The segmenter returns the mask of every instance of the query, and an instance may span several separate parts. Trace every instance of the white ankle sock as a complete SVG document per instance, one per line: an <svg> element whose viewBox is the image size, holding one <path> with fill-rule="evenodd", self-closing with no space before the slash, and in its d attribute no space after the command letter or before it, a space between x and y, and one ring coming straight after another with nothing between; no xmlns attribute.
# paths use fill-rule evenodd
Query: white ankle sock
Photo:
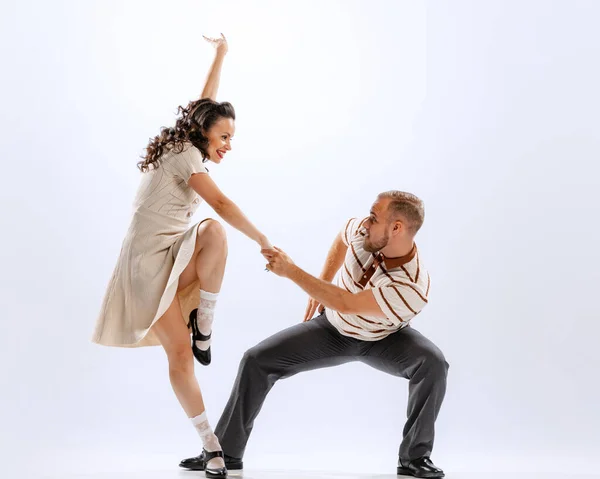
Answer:
<svg viewBox="0 0 600 479"><path fill-rule="evenodd" d="M200 289L200 303L198 308L196 321L199 330L202 334L207 335L211 333L214 314L218 293L211 293ZM211 341L210 339L206 341L196 341L196 346L201 350L206 351L210 347Z"/></svg>
<svg viewBox="0 0 600 479"><path fill-rule="evenodd" d="M221 447L217 438L209 424L207 417L206 412L201 413L203 414L190 419L193 425L197 431L203 443L204 448L207 452L222 451ZM217 457L208 461L207 466L211 468L221 468L225 467L223 458Z"/></svg>

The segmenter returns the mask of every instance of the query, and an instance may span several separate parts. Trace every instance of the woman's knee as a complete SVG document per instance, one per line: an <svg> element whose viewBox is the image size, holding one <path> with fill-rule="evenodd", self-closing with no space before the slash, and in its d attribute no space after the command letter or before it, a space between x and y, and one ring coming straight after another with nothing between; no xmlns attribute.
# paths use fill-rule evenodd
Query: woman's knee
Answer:
<svg viewBox="0 0 600 479"><path fill-rule="evenodd" d="M212 255L216 255L227 259L228 251L226 233L224 228L218 221L211 219L205 221L199 226L197 236L197 248L202 249L210 249Z"/></svg>
<svg viewBox="0 0 600 479"><path fill-rule="evenodd" d="M225 230L221 223L216 220L212 219L208 219L201 223L198 229L198 237L205 237L215 241L226 243L227 239Z"/></svg>

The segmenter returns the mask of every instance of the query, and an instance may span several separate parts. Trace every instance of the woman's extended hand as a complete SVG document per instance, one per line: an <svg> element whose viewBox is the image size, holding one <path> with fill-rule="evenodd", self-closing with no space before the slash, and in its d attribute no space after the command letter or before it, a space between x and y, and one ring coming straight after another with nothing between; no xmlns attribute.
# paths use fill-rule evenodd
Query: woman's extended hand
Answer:
<svg viewBox="0 0 600 479"><path fill-rule="evenodd" d="M220 54L225 55L228 51L228 46L227 41L224 35L221 32L221 38L213 38L207 37L203 35L203 37L206 41L210 43L215 47L217 54Z"/></svg>

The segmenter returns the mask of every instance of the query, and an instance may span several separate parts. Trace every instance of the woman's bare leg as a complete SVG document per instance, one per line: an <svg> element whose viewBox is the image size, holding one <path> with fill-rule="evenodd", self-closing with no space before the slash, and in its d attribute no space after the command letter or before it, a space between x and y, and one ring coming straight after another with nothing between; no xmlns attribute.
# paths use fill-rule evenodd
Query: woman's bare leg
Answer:
<svg viewBox="0 0 600 479"><path fill-rule="evenodd" d="M160 319L153 325L153 330L161 343L167 355L169 366L169 377L176 396L189 418L202 414L205 408L200 388L194 373L194 359L191 351L189 330L183 320L178 298L176 296L171 305Z"/></svg>
<svg viewBox="0 0 600 479"><path fill-rule="evenodd" d="M205 408L200 387L194 373L194 360L191 348L189 331L184 320L177 295L168 309L152 328L164 348L169 362L169 375L172 387L181 405L201 437L206 451L222 450L209 424L205 414ZM178 292L200 278L200 289L218 294L222 283L227 255L227 244L224 230L220 224L213 220L207 220L198 227L195 250L189 264L179 277ZM212 468L225 467L222 458L215 458L206 465Z"/></svg>
<svg viewBox="0 0 600 479"><path fill-rule="evenodd" d="M194 354L201 363L206 365L210 363L210 351L212 326L214 317L214 311L223 279L227 255L227 245L225 232L222 226L215 220L206 220L198 226L195 250L191 261L180 276L179 288L186 288L192 283L198 280L200 292L200 298L198 306L194 313L192 328L194 332ZM201 338L199 334L210 337L207 339Z"/></svg>
<svg viewBox="0 0 600 479"><path fill-rule="evenodd" d="M219 293L222 284L225 268L227 256L227 243L225 231L221 224L214 220L210 219L200 224L198 228L195 250L190 262L180 276L178 289L182 290L198 279L202 290L213 293Z"/></svg>
<svg viewBox="0 0 600 479"><path fill-rule="evenodd" d="M160 319L153 325L153 330L161 343L167 355L169 366L169 376L174 393L202 439L204 448L208 451L216 451L221 450L221 446L209 425L205 415L205 407L200 387L194 373L194 360L190 344L189 330L183 320L178 298L176 296L171 305ZM217 457L208 462L207 466L213 468L221 468L225 466L222 458Z"/></svg>

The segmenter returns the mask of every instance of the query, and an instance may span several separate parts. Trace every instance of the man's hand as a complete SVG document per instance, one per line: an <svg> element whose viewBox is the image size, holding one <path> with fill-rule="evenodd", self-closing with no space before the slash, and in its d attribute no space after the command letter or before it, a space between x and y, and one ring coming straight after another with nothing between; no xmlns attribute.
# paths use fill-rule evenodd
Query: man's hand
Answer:
<svg viewBox="0 0 600 479"><path fill-rule="evenodd" d="M312 298L309 298L308 306L307 307L303 321L304 322L306 322L312 319L314 315L317 310L320 312L323 307L322 306L319 302Z"/></svg>
<svg viewBox="0 0 600 479"><path fill-rule="evenodd" d="M292 269L295 265L294 263L288 255L278 247L273 247L273 249L262 249L261 252L263 255L269 262L266 266L267 270L271 271L282 277L288 277Z"/></svg>

